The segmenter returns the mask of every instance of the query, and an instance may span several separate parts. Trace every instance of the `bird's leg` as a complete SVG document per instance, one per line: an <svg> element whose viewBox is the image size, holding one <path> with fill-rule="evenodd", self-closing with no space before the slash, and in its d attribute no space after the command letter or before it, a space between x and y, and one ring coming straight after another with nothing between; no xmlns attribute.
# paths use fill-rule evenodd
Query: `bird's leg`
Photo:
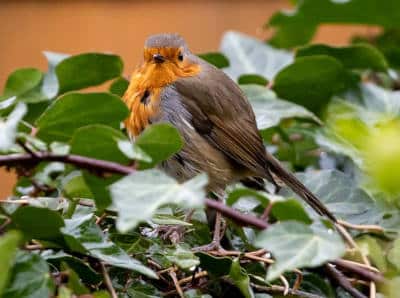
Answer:
<svg viewBox="0 0 400 298"><path fill-rule="evenodd" d="M159 227L159 232L163 232L164 229L165 233L161 237L165 240L169 239L171 242L175 244L180 242L183 238L186 231L186 227L182 225L176 225L172 226L169 226ZM195 209L190 209L186 214L184 218L185 223L186 222L190 222L195 211Z"/></svg>
<svg viewBox="0 0 400 298"><path fill-rule="evenodd" d="M202 246L196 247L192 250L197 251L201 251L205 252L210 251L224 251L224 250L221 245L221 240L224 234L225 227L225 223L222 228L222 226L224 219L223 220L222 215L220 212L216 212L215 224L213 234L213 238L211 242L211 243Z"/></svg>

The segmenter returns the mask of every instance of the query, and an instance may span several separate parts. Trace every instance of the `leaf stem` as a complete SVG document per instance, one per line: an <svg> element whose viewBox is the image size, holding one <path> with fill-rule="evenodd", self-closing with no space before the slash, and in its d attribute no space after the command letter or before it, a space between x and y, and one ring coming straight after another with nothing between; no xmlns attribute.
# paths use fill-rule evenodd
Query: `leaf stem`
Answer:
<svg viewBox="0 0 400 298"><path fill-rule="evenodd" d="M100 264L102 272L104 278L104 282L108 290L109 291L112 298L118 298L118 297L112 284L110 277L105 266L101 261Z"/></svg>

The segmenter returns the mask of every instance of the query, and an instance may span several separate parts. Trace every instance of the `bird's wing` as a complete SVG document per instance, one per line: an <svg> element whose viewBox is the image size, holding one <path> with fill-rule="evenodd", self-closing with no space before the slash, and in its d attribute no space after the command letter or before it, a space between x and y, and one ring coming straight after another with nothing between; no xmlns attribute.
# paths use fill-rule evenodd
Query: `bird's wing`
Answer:
<svg viewBox="0 0 400 298"><path fill-rule="evenodd" d="M184 105L191 115L193 127L206 139L214 146L238 164L248 169L255 175L266 177L265 148L256 126L255 117L251 107L249 103L238 86L227 76L221 71L209 65L202 65L202 71L198 76L179 79L173 85L177 92L181 97Z"/></svg>

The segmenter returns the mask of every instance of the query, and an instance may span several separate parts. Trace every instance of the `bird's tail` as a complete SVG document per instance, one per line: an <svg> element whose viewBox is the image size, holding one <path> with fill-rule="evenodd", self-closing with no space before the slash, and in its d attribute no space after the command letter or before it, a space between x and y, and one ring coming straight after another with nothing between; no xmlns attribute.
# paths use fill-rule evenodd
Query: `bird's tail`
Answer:
<svg viewBox="0 0 400 298"><path fill-rule="evenodd" d="M267 153L267 169L276 175L280 179L297 194L307 203L319 214L327 217L334 222L338 222L336 218L317 197L305 186L291 173L284 168L277 159L271 155L272 154Z"/></svg>

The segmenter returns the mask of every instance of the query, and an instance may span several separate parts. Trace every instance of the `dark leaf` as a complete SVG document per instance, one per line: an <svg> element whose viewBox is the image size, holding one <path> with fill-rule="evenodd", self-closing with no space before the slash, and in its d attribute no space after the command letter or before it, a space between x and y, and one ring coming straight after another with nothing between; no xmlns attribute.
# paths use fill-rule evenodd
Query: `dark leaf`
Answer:
<svg viewBox="0 0 400 298"><path fill-rule="evenodd" d="M115 55L96 53L87 53L69 57L63 60L57 65L55 69L59 84L59 93L64 93L73 90L77 90L91 86L95 86L114 78L120 76L123 68L123 63L120 57Z"/></svg>
<svg viewBox="0 0 400 298"><path fill-rule="evenodd" d="M142 162L140 164L142 169L144 169L152 167L161 161L165 160L181 149L183 145L183 141L177 129L171 125L165 123L161 123L152 125L145 129L135 142L135 144L140 148L148 155L149 155L152 161L150 163Z"/></svg>
<svg viewBox="0 0 400 298"><path fill-rule="evenodd" d="M343 47L333 47L321 44L307 46L297 50L296 57L300 57L318 55L325 55L330 56L338 60L343 63L344 67L351 69L369 69L377 71L386 71L388 67L387 61L381 52L372 46L367 44L356 44L351 46Z"/></svg>
<svg viewBox="0 0 400 298"><path fill-rule="evenodd" d="M120 123L128 114L128 110L124 103L117 96L105 93L88 93L84 94L76 93L69 93L57 99L44 113L37 121L38 132L37 136L47 141L68 141L76 130L81 127L92 124L101 124L108 125L114 128L119 128Z"/></svg>
<svg viewBox="0 0 400 298"><path fill-rule="evenodd" d="M268 80L262 76L261 75L253 74L243 74L245 75L241 75L238 79L238 84L243 84L241 85L250 84L254 84L263 86L267 86L268 82Z"/></svg>
<svg viewBox="0 0 400 298"><path fill-rule="evenodd" d="M118 77L120 78L115 79L111 85L109 89L110 92L114 94L122 97L128 87L129 83L129 81L122 77Z"/></svg>
<svg viewBox="0 0 400 298"><path fill-rule="evenodd" d="M224 68L229 66L229 61L224 54L217 52L212 52L208 53L198 54L198 56L202 59L215 66L218 68Z"/></svg>
<svg viewBox="0 0 400 298"><path fill-rule="evenodd" d="M325 108L331 99L332 95L340 91L345 87L347 75L342 64L337 60L328 56L320 55L322 56L315 56L298 58L295 62L282 70L276 77L273 88L279 97L301 105L315 113L318 114Z"/></svg>
<svg viewBox="0 0 400 298"><path fill-rule="evenodd" d="M40 298L52 296L54 291L54 285L49 271L49 267L45 260L44 260L37 254L20 251L17 255L14 265L11 272L11 279L9 284L4 293L4 298Z"/></svg>
<svg viewBox="0 0 400 298"><path fill-rule="evenodd" d="M26 236L31 237L35 239L46 240L52 240L57 239L61 236L60 229L64 226L64 222L60 214L56 211L51 210L46 208L42 208L30 206L22 206L15 211L12 215L12 220L16 227L23 232Z"/></svg>

